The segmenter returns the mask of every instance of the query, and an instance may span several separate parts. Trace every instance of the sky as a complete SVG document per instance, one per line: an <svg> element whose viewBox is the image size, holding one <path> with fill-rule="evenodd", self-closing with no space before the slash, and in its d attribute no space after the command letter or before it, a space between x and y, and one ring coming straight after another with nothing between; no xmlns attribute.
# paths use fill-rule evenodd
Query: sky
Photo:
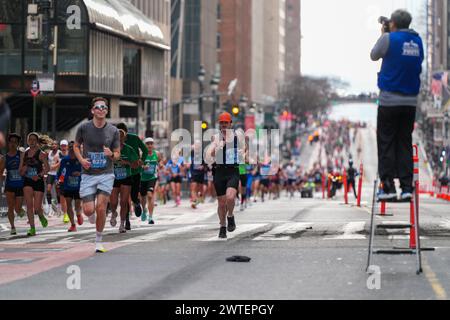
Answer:
<svg viewBox="0 0 450 320"><path fill-rule="evenodd" d="M370 57L370 51L381 34L381 27L377 21L379 16L385 16L390 17L391 13L397 9L406 9L413 14L413 23L412 27L420 32L425 30L426 5L424 0L302 0L302 71L303 75L322 76L331 76L341 78L351 84L347 93L377 92L377 74L382 62L371 62Z"/></svg>

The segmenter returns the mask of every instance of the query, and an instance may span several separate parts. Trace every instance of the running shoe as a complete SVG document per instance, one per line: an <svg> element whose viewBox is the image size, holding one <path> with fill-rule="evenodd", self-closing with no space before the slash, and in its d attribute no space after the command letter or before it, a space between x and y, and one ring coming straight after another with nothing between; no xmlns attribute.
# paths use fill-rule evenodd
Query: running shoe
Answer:
<svg viewBox="0 0 450 320"><path fill-rule="evenodd" d="M10 232L10 235L17 235L17 232L15 228L12 228Z"/></svg>
<svg viewBox="0 0 450 320"><path fill-rule="evenodd" d="M22 218L26 215L26 212L22 207L18 213L18 215L21 219Z"/></svg>
<svg viewBox="0 0 450 320"><path fill-rule="evenodd" d="M118 215L116 211L114 211L111 216L110 223L112 227L116 227L117 223L117 217Z"/></svg>
<svg viewBox="0 0 450 320"><path fill-rule="evenodd" d="M136 218L137 216L138 218L141 217L142 213L142 208L140 204L141 203L136 203L134 207L135 211Z"/></svg>
<svg viewBox="0 0 450 320"><path fill-rule="evenodd" d="M380 202L388 202L393 201L397 199L397 194L395 193L387 193L382 189L380 189L377 195L377 201Z"/></svg>
<svg viewBox="0 0 450 320"><path fill-rule="evenodd" d="M34 236L36 236L36 229L34 228L30 228L27 233L28 238L29 237Z"/></svg>
<svg viewBox="0 0 450 320"><path fill-rule="evenodd" d="M235 220L234 216L230 217L227 217L228 225L227 229L229 231L227 232L232 232L236 230L236 227Z"/></svg>
<svg viewBox="0 0 450 320"><path fill-rule="evenodd" d="M147 221L148 211L149 210L145 209L142 214L141 217L141 221L143 222Z"/></svg>
<svg viewBox="0 0 450 320"><path fill-rule="evenodd" d="M221 239L226 239L227 237L227 227L222 227L220 228L219 237Z"/></svg>
<svg viewBox="0 0 450 320"><path fill-rule="evenodd" d="M93 214L89 217L88 218L89 222L92 224L96 224L96 215L95 213Z"/></svg>
<svg viewBox="0 0 450 320"><path fill-rule="evenodd" d="M57 214L58 212L57 202L54 200L52 200L51 208L53 212L53 214Z"/></svg>
<svg viewBox="0 0 450 320"><path fill-rule="evenodd" d="M244 204L241 204L240 207L240 211L244 211Z"/></svg>
<svg viewBox="0 0 450 320"><path fill-rule="evenodd" d="M66 213L64 213L63 222L64 224L68 224L70 221L69 215Z"/></svg>
<svg viewBox="0 0 450 320"><path fill-rule="evenodd" d="M72 225L68 230L68 232L77 232L77 230L76 225Z"/></svg>
<svg viewBox="0 0 450 320"><path fill-rule="evenodd" d="M413 196L411 192L402 192L401 196L401 200L404 201L408 201L412 200Z"/></svg>
<svg viewBox="0 0 450 320"><path fill-rule="evenodd" d="M82 215L83 214L79 214L78 216L77 214L77 222L79 226L83 225L84 221L84 219Z"/></svg>
<svg viewBox="0 0 450 320"><path fill-rule="evenodd" d="M44 215L40 216L39 215L39 219L41 224L43 228L47 228L48 224L48 220L46 219Z"/></svg>
<svg viewBox="0 0 450 320"><path fill-rule="evenodd" d="M124 224L121 224L119 228L119 233L124 234L122 233L126 233L126 230Z"/></svg>
<svg viewBox="0 0 450 320"><path fill-rule="evenodd" d="M154 225L155 223L154 219L152 218L154 217L149 217L149 221L148 224L150 225Z"/></svg>
<svg viewBox="0 0 450 320"><path fill-rule="evenodd" d="M125 224L125 228L127 231L131 231L131 224L129 219L129 215L128 214L126 220Z"/></svg>
<svg viewBox="0 0 450 320"><path fill-rule="evenodd" d="M193 209L197 209L197 205L196 202L192 202L191 207Z"/></svg>
<svg viewBox="0 0 450 320"><path fill-rule="evenodd" d="M107 251L103 246L101 243L96 243L96 253L106 253Z"/></svg>

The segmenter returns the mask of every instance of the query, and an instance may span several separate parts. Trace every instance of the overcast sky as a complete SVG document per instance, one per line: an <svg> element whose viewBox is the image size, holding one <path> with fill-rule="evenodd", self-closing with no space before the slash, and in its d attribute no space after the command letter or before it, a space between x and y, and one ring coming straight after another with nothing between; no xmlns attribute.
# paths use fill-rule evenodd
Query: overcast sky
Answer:
<svg viewBox="0 0 450 320"><path fill-rule="evenodd" d="M302 0L302 73L306 75L325 76L336 76L342 78L351 84L350 92L377 92L376 76L381 64L370 61L370 51L380 35L381 26L376 22L380 15L389 16L395 9L406 8L414 15L413 28L425 30L425 5L423 0Z"/></svg>

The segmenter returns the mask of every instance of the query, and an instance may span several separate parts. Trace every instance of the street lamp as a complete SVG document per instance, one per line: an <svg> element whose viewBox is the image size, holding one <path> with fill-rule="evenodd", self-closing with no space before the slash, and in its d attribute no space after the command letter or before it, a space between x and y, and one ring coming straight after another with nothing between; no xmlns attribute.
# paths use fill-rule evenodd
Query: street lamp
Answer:
<svg viewBox="0 0 450 320"><path fill-rule="evenodd" d="M199 106L200 120L203 121L203 95L202 97L204 90L204 84L206 72L204 67L205 66L201 65L198 73L199 91L199 97L198 102Z"/></svg>
<svg viewBox="0 0 450 320"><path fill-rule="evenodd" d="M211 118L211 125L215 124L216 122L216 111L218 103L218 93L220 81L220 79L218 75L215 75L211 80L210 85L213 95L214 102L213 103L213 108Z"/></svg>

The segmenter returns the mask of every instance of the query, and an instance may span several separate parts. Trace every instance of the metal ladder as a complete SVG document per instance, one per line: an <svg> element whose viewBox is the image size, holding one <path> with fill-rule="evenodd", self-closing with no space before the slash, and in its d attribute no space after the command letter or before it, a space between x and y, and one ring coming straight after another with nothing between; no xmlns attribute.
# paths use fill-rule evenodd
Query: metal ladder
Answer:
<svg viewBox="0 0 450 320"><path fill-rule="evenodd" d="M374 187L372 207L369 247L368 260L366 272L368 272L372 262L374 254L379 255L416 255L417 275L419 275L423 272L422 267L422 261L419 229L419 222L418 218L419 214L419 195L417 187L418 185L418 181L416 181L414 195L412 200L404 203L409 203L413 202L414 212L414 223L390 224L377 224L375 221L377 203L376 196L379 183L379 179L377 178L374 183ZM374 249L374 243L376 230L401 229L412 229L413 227L415 231L415 240L416 248L394 248L389 250L387 249Z"/></svg>

